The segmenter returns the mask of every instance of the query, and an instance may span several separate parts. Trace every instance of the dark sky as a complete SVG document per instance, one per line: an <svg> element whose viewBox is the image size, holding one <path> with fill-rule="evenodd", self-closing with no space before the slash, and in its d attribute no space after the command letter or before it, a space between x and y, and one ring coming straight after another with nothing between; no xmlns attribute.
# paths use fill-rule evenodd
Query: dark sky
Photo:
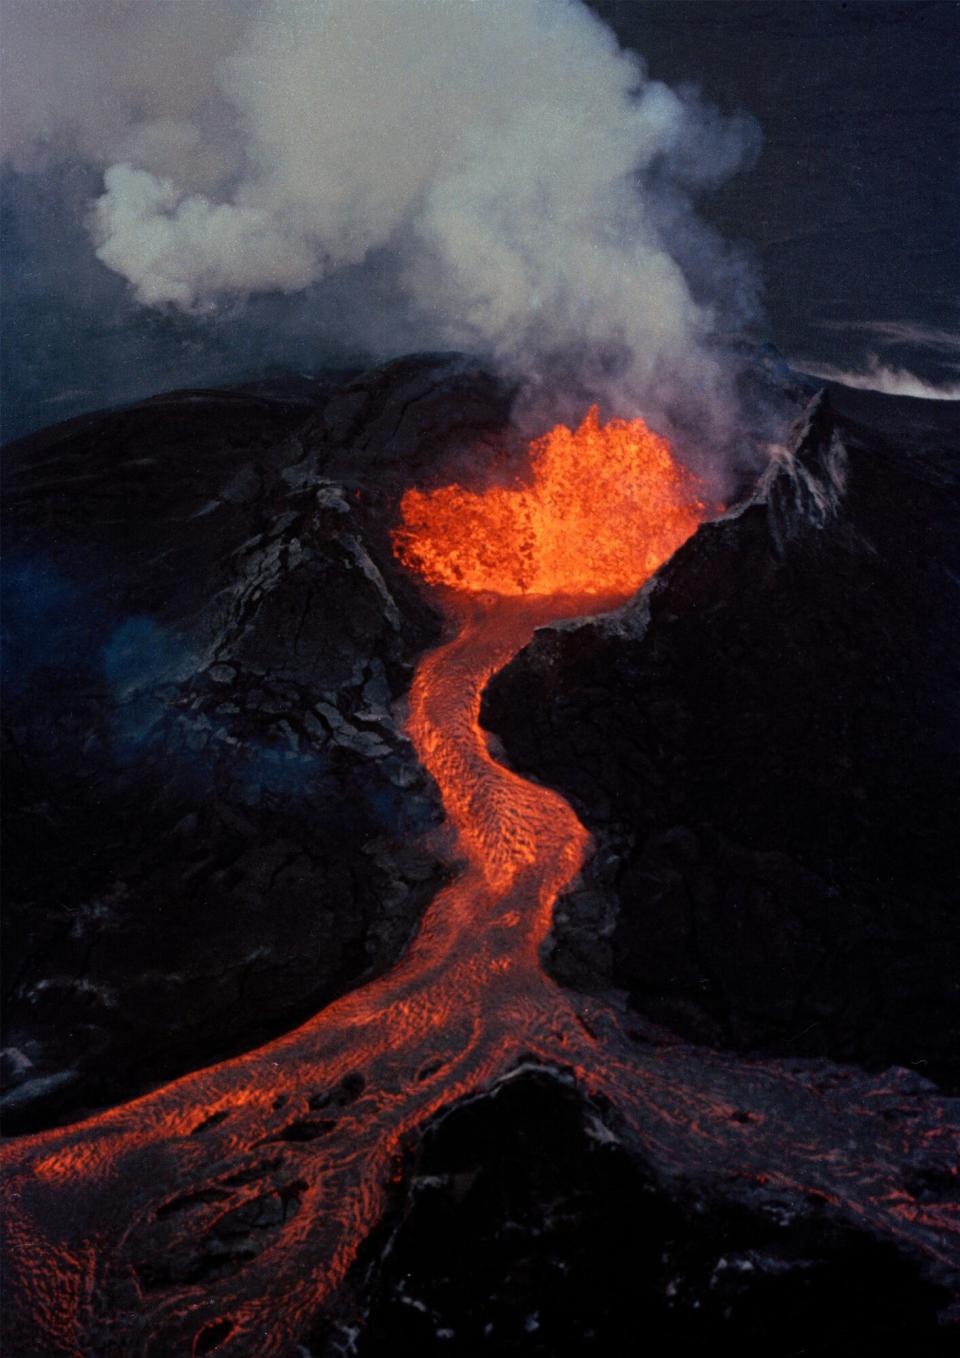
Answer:
<svg viewBox="0 0 960 1358"><path fill-rule="evenodd" d="M755 115L764 132L764 149L755 167L720 190L705 211L725 234L752 242L762 269L774 338L788 351L855 363L859 355L849 336L822 331L818 321L898 320L960 333L960 5L953 3L848 3L844 0L645 0L591 0L592 7L616 30L622 41L644 53L652 74L673 84L691 80L724 110L744 109Z"/></svg>

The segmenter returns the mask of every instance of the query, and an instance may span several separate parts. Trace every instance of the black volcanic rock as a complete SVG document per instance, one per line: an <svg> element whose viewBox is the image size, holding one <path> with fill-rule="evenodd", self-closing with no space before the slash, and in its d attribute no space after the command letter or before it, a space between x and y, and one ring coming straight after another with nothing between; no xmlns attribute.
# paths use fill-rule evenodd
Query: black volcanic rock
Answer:
<svg viewBox="0 0 960 1358"><path fill-rule="evenodd" d="M442 873L422 837L439 819L438 803L392 713L419 654L438 637L438 619L393 559L388 538L399 495L413 477L504 424L509 398L478 365L449 356L402 361L353 380L173 394L119 412L85 417L6 449L6 786L7 822L4 1099L8 1129L17 1130L137 1093L151 1084L274 1036L395 959Z"/></svg>
<svg viewBox="0 0 960 1358"><path fill-rule="evenodd" d="M336 1319L322 1326L304 1349L315 1358L391 1358L395 1354L546 1358L611 1358L638 1352L708 1355L731 1351L749 1358L786 1354L916 1353L928 1358L953 1354L955 1338L937 1322L948 1293L917 1278L912 1266L890 1247L831 1222L826 1212L802 1222L780 1207L730 1210L702 1197L691 1184L667 1194L605 1127L601 1110L586 1108L577 1093L543 1074L525 1073L489 1096L454 1111L431 1128L410 1164L407 1195L366 1245Z"/></svg>
<svg viewBox="0 0 960 1358"><path fill-rule="evenodd" d="M823 395L815 401L749 502L699 531L631 605L609 618L545 629L488 690L482 720L499 736L514 767L562 790L597 837L581 889L559 903L549 966L560 980L583 989L621 988L643 1014L694 1040L784 1055L828 1055L877 1067L901 1062L948 1082L960 1077L960 917L957 913L958 559L958 442L952 412L909 401L890 413L895 442L861 422L878 411L855 399L852 416L837 418Z"/></svg>

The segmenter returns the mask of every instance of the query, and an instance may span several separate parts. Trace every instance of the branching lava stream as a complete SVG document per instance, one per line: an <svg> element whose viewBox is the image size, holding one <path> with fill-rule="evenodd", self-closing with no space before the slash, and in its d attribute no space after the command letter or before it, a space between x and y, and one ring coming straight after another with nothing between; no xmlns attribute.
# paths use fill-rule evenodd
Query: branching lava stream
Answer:
<svg viewBox="0 0 960 1358"><path fill-rule="evenodd" d="M608 608L628 597L694 530L705 514L694 483L639 421L604 425L593 411L577 432L559 428L531 447L531 482L476 494L454 487L405 495L394 545L402 560L437 589L452 637L420 662L410 696L409 734L439 788L455 842L460 875L433 900L407 953L390 973L334 1003L298 1030L244 1057L204 1070L78 1125L8 1142L5 1148L7 1287L15 1307L7 1327L11 1354L261 1358L292 1355L312 1316L332 1298L382 1211L403 1150L431 1117L530 1064L553 1070L608 1106L615 1130L663 1182L680 1178L734 1201L787 1203L800 1213L813 1201L912 1250L941 1281L957 1280L958 1224L952 1204L914 1193L918 1179L934 1184L956 1172L957 1146L946 1099L912 1085L905 1071L876 1077L821 1062L753 1061L680 1043L600 1002L560 990L541 970L538 957L557 895L578 873L588 846L587 832L562 797L519 777L492 759L478 716L483 688L544 622Z"/></svg>

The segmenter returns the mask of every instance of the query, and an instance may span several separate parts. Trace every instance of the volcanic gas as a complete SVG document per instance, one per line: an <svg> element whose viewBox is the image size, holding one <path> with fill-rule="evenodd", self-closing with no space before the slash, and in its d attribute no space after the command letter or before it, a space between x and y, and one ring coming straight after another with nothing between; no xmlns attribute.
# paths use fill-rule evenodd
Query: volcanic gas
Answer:
<svg viewBox="0 0 960 1358"><path fill-rule="evenodd" d="M582 866L589 836L566 800L495 762L479 722L480 698L488 681L545 622L604 608L631 595L694 531L706 514L694 479L677 466L666 443L637 420L602 423L593 409L575 432L560 425L530 447L530 475L513 486L406 492L395 537L396 553L434 590L452 635L419 663L410 695L409 735L437 784L455 837L461 872L431 903L414 940L393 970L330 1005L300 1029L248 1055L196 1073L79 1125L12 1142L6 1147L9 1265L21 1309L8 1332L20 1355L289 1358L318 1308L331 1304L361 1245L383 1213L403 1153L429 1118L532 1063L571 1078L615 1117L619 1133L660 1177L707 1180L728 1197L762 1193L825 1204L946 1264L954 1251L949 1206L913 1200L904 1186L904 1161L920 1156L946 1164L951 1142L944 1122L903 1123L910 1147L892 1140L880 1112L909 1102L910 1093L841 1076L824 1085L797 1063L751 1062L624 1027L615 1007L563 990L542 971L539 956L556 898Z"/></svg>

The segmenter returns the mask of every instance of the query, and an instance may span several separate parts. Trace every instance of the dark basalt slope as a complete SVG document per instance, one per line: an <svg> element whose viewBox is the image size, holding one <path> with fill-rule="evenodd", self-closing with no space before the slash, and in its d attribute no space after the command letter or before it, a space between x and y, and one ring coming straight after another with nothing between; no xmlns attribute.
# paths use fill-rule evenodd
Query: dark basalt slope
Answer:
<svg viewBox="0 0 960 1358"><path fill-rule="evenodd" d="M545 630L489 688L482 718L500 737L514 767L563 791L597 838L582 888L559 904L549 966L560 980L582 989L620 987L639 1011L693 1040L785 1055L823 1055L873 1066L914 1065L927 1076L955 1084L960 1074L960 917L956 904L960 639L957 430L951 407L838 393L840 417L822 397L794 433L795 453L772 466L751 503L695 535L633 604L611 618Z"/></svg>
<svg viewBox="0 0 960 1358"><path fill-rule="evenodd" d="M912 1265L889 1246L833 1223L826 1212L802 1221L783 1203L748 1210L713 1204L690 1186L668 1194L606 1130L600 1110L586 1109L577 1093L543 1074L523 1073L490 1097L456 1110L430 1130L410 1165L405 1201L370 1241L354 1273L355 1295L342 1298L343 1319L323 1325L302 1351L317 1358L388 1358L402 1354L540 1358L619 1358L636 1353L710 1355L726 1350L748 1358L793 1354L816 1358L864 1352L946 1358L955 1352L956 1335L937 1321L949 1294L919 1279Z"/></svg>
<svg viewBox="0 0 960 1358"><path fill-rule="evenodd" d="M439 620L392 558L388 534L399 494L412 477L503 429L509 398L476 364L448 357L405 360L356 378L221 392L178 392L120 412L87 417L11 445L5 452L6 832L4 1125L20 1131L142 1092L153 1084L275 1036L396 959L442 872L422 837L439 819L439 804L401 731L391 705L406 692L416 657L439 637Z"/></svg>

